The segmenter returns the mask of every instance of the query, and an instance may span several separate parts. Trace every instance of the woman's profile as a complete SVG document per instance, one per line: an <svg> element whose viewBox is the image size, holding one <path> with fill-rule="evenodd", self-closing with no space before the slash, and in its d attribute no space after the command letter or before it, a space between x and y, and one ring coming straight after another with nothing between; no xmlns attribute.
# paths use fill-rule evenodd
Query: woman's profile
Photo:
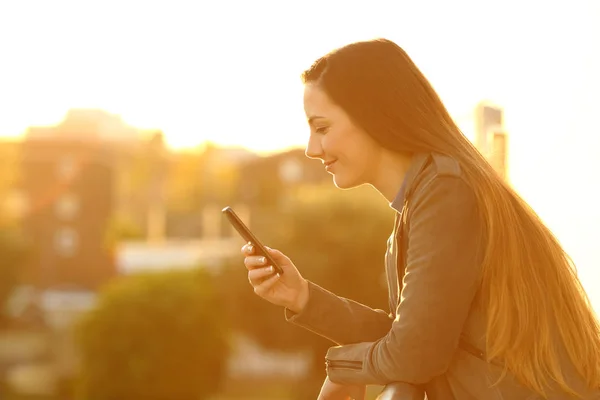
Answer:
<svg viewBox="0 0 600 400"><path fill-rule="evenodd" d="M380 192L397 214L385 258L390 304L390 311L376 310L348 299L341 298L303 277L290 259L277 250L269 250L285 272L276 276L260 257L254 255L251 245L242 248L250 282L259 296L286 309L286 319L337 343L326 354L327 378L321 390L320 399L362 398L365 385L405 385L425 391L428 399L600 399L600 326L569 258L556 239L529 206L497 174L456 125L430 84L404 51L390 40L380 39L349 44L318 59L302 76L305 87L304 107L311 133L305 155L322 161L338 188L347 189L368 183Z"/></svg>

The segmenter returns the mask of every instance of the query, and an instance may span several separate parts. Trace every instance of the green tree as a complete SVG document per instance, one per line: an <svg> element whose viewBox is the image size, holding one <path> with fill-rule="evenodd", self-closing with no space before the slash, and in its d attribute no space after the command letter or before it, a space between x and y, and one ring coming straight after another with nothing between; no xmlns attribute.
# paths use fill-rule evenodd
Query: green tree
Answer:
<svg viewBox="0 0 600 400"><path fill-rule="evenodd" d="M170 167L166 184L168 207L171 212L180 213L195 214L203 205L216 203L225 204L235 199L236 189L239 184L239 165L235 158L227 153L235 149L222 148L210 143L206 143L200 148L173 153L170 160Z"/></svg>
<svg viewBox="0 0 600 400"><path fill-rule="evenodd" d="M224 373L228 352L228 331L210 275L199 271L177 271L172 272L136 275L120 279L110 285L101 293L96 307L83 318L78 329L77 342L81 358L81 374L78 391L81 399L90 400L134 399L157 400L162 399L197 400L206 398L217 390Z"/></svg>
<svg viewBox="0 0 600 400"><path fill-rule="evenodd" d="M144 239L144 234L143 230L130 216L122 214L114 214L109 221L106 229L105 240L106 246L112 249L122 241Z"/></svg>
<svg viewBox="0 0 600 400"><path fill-rule="evenodd" d="M341 192L336 188L319 187L299 188L290 199L285 212L276 213L272 210L265 210L258 215L254 215L257 236L268 245L282 251L291 258L304 276L308 279L339 295L350 298L376 308L387 310L387 292L384 273L384 256L387 239L393 227L393 211L371 188L356 189L352 192ZM249 285L240 260L238 264L232 266L224 276L225 286L229 288L231 300L229 311L236 328L249 335L263 345L271 348L288 350L307 349L312 352L314 362L311 382L303 382L298 398L314 398L324 377L324 353L333 344L329 341L284 321L283 310L268 303L254 294Z"/></svg>

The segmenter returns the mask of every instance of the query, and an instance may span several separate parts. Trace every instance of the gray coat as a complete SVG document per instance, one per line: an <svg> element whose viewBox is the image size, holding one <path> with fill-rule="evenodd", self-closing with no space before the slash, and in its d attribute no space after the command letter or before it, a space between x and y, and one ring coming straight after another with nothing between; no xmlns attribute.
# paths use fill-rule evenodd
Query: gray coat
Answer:
<svg viewBox="0 0 600 400"><path fill-rule="evenodd" d="M506 399L538 399L535 395L518 383L510 374L497 385L492 386L501 376L503 367L485 362L486 318L478 295L480 290L483 241L482 223L479 219L474 192L465 180L458 163L451 158L436 154L416 155L406 176L403 188L391 205L397 211L395 227L389 240L385 258L390 304L390 314L338 296L309 281L310 298L305 308L299 315L286 310L286 319L331 340L339 345L328 350L326 358L327 373L331 381L338 383L388 385L395 383L425 391L429 400ZM570 372L570 382L580 388L584 387L569 363L565 362L565 369ZM557 392L549 395L551 400L567 399L565 395ZM589 394L585 399L600 399L599 390Z"/></svg>

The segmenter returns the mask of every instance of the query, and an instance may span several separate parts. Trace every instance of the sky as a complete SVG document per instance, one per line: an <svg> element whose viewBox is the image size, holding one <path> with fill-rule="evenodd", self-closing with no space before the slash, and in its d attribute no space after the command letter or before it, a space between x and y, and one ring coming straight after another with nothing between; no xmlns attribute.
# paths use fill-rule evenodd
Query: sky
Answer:
<svg viewBox="0 0 600 400"><path fill-rule="evenodd" d="M305 144L309 133L303 112L300 73L317 58L336 47L358 40L387 37L403 47L428 77L467 136L472 135L472 109L478 101L488 99L505 108L505 125L510 137L509 169L512 184L543 218L572 255L596 305L600 308L600 253L596 250L600 217L600 197L593 183L600 170L600 130L598 122L600 99L600 0L505 0L335 1L331 0L275 1L60 1L0 0L0 136L20 136L28 126L60 123L69 108L100 108L122 116L127 123L140 128L162 128L170 147L196 146L207 139L223 145L240 145L262 153Z"/></svg>

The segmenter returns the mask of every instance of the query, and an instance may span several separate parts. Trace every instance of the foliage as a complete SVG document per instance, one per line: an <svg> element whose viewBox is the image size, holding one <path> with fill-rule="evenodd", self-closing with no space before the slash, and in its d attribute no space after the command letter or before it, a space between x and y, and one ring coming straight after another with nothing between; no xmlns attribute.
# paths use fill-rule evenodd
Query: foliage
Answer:
<svg viewBox="0 0 600 400"><path fill-rule="evenodd" d="M84 400L139 399L170 399L193 400L206 398L217 390L223 375L228 353L227 327L222 317L218 295L214 292L211 276L199 271L172 271L163 273L143 274L123 278L110 285L101 293L97 306L82 319L78 329L77 342L82 359L79 393Z"/></svg>
<svg viewBox="0 0 600 400"><path fill-rule="evenodd" d="M170 212L179 213L185 212L194 213L205 204L225 204L235 200L235 194L239 181L239 167L236 162L227 155L227 150L207 143L201 150L197 149L193 151L181 151L172 155L166 187L168 208Z"/></svg>
<svg viewBox="0 0 600 400"><path fill-rule="evenodd" d="M203 154L197 151L181 151L173 154L170 164L169 177L166 184L167 197L170 211L181 212L190 212L195 211L202 200L202 189L204 182L204 162Z"/></svg>
<svg viewBox="0 0 600 400"><path fill-rule="evenodd" d="M144 238L144 233L142 228L130 217L123 215L115 214L109 221L106 231L105 240L106 244L110 249L122 241L141 239Z"/></svg>

